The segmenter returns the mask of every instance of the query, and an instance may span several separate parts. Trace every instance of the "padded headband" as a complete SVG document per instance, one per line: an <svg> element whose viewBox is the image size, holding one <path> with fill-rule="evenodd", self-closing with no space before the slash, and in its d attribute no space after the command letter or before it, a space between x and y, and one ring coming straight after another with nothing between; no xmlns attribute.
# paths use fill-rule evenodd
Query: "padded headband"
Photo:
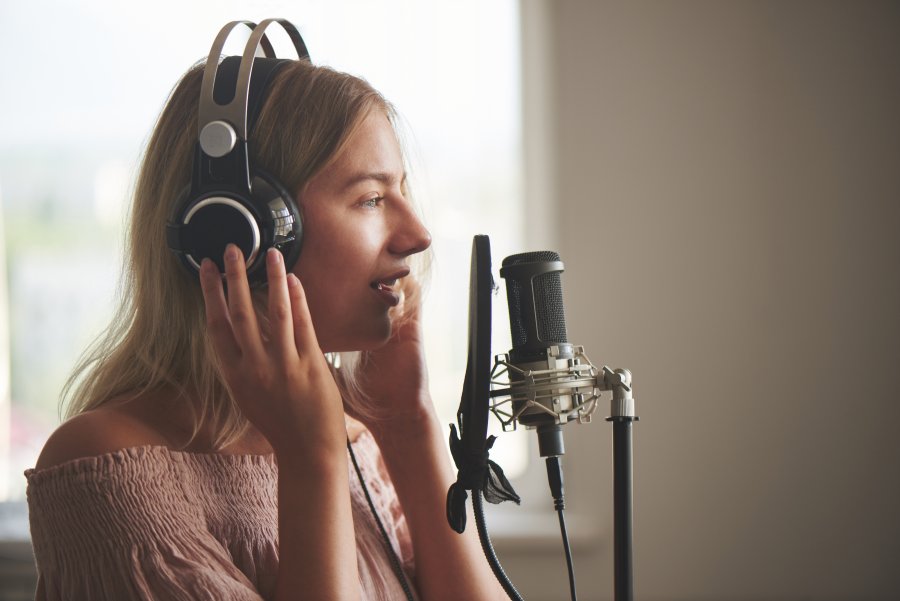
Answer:
<svg viewBox="0 0 900 601"><path fill-rule="evenodd" d="M289 59L283 59L264 57L255 57L248 95L247 110L247 117L248 137L252 130L266 97L268 88L276 73L284 66L293 61ZM229 56L224 58L219 65L213 91L213 98L218 105L226 105L234 98L237 79L242 57L238 56Z"/></svg>

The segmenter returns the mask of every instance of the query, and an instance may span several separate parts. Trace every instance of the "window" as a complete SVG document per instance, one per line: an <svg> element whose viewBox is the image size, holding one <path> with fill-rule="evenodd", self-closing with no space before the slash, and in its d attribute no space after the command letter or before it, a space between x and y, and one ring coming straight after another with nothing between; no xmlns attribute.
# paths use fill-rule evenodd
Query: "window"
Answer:
<svg viewBox="0 0 900 601"><path fill-rule="evenodd" d="M300 27L315 62L364 76L393 103L408 124L414 188L434 238L435 260L425 313L432 386L443 424L452 421L459 399L465 363L469 257L473 234L490 234L495 262L522 249L518 3L513 0L426 3L409 0L333 3L324 0L306 3L268 2L261 14L247 14L242 2L158 2L146 6L100 0L80 4L56 0L49 3L2 3L0 17L10 28L0 41L0 61L7 87L0 99L5 128L0 143L0 211L6 272L0 288L0 501L24 498L23 469L33 466L41 446L58 422L58 392L78 356L109 319L120 266L122 223L142 146L171 87L188 66L205 56L218 29L230 18L285 16ZM512 474L524 469L523 436L503 435L493 456ZM510 348L503 295L495 298L494 353Z"/></svg>

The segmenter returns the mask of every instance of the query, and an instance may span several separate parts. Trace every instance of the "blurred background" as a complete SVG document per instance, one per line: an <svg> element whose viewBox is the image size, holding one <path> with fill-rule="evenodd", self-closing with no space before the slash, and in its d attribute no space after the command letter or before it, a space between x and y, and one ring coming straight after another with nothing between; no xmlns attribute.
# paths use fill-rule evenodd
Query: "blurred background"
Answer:
<svg viewBox="0 0 900 601"><path fill-rule="evenodd" d="M250 15L237 1L140 7L94 1L0 5L0 18L9 32L0 42L2 134L0 138L0 195L5 255L0 293L0 496L0 599L29 599L33 577L21 475L57 423L58 389L81 349L104 325L115 297L123 211L142 143L177 76L205 54L218 28L229 19L283 15L298 24L316 61L365 76L393 102L407 121L416 192L435 237L436 262L426 312L434 386L444 423L452 420L464 365L468 258L472 234L490 234L495 268L508 253L555 248L566 263L564 283L569 335L596 363L632 369L639 417L634 439L635 592L644 600L883 600L900 598L900 392L895 365L900 358L900 2L500 0L445 3L404 1L259 3ZM527 600L566 599L565 566L541 466L527 431L499 438L497 460L515 474L524 507L499 507L487 517L504 566ZM567 427L566 485L580 599L612 598L611 431L602 418L591 425ZM495 298L494 353L509 346L503 294Z"/></svg>

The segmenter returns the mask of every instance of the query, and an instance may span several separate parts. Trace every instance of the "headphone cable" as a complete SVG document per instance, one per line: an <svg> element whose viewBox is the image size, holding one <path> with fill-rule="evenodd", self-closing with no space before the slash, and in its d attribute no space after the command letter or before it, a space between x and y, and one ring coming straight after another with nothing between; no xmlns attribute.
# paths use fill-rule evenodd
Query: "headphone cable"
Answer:
<svg viewBox="0 0 900 601"><path fill-rule="evenodd" d="M348 436L347 445L349 455L371 512L378 527L386 547L392 566L400 584L404 591L407 601L415 601L410 584L402 567L398 556L377 511L361 471L350 440Z"/></svg>

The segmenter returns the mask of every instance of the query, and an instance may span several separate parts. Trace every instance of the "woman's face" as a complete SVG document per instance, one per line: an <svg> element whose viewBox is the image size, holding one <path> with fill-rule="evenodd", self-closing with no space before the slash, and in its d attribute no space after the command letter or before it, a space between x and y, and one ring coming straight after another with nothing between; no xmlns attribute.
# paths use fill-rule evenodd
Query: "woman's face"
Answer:
<svg viewBox="0 0 900 601"><path fill-rule="evenodd" d="M401 192L405 176L403 160L393 128L382 110L373 110L349 139L336 159L309 181L300 195L304 232L302 251L293 271L303 284L319 344L324 352L374 349L385 343L391 335L390 309L400 301L396 282L410 273L406 257L424 250L430 245L430 235L416 216L409 201Z"/></svg>

